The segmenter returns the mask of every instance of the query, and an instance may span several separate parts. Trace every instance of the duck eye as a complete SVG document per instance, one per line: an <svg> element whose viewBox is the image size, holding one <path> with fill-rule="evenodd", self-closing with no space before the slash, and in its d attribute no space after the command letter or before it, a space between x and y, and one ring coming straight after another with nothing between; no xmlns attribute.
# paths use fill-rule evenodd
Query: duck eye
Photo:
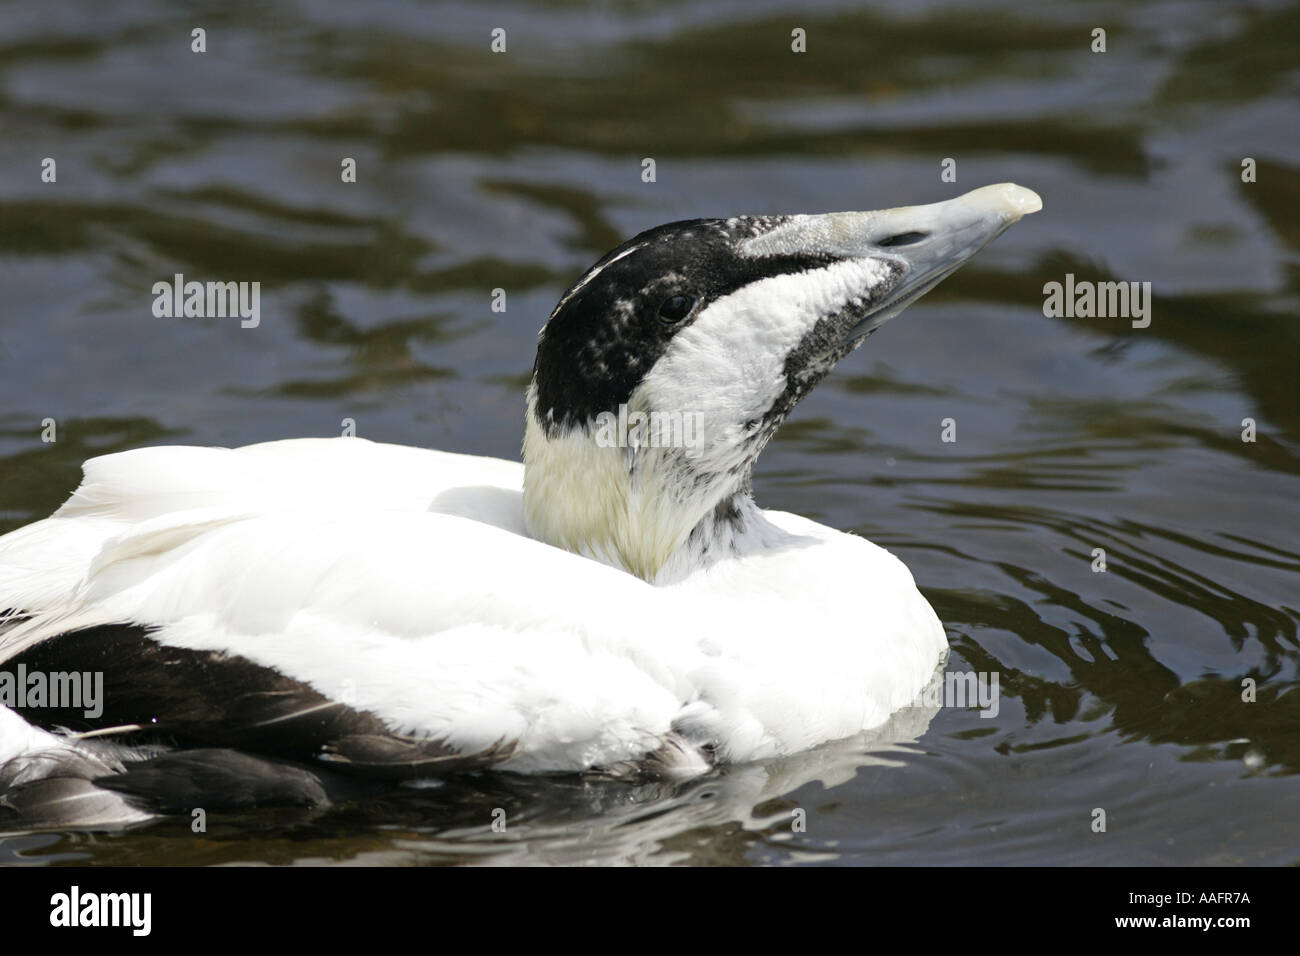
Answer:
<svg viewBox="0 0 1300 956"><path fill-rule="evenodd" d="M669 323L675 323L685 318L690 312L695 301L692 297L684 295L675 295L666 299L661 303L658 314L661 319Z"/></svg>

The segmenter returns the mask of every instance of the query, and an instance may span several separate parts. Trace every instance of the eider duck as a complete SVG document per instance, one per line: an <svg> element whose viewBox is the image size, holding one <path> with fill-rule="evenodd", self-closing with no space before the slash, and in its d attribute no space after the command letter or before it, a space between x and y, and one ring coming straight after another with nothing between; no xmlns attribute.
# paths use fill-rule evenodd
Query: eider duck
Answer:
<svg viewBox="0 0 1300 956"><path fill-rule="evenodd" d="M795 405L863 340L1042 202L1031 190L1001 183L932 205L875 211L690 220L654 227L606 254L566 291L542 329L527 397L522 463L341 438L285 440L238 448L150 447L87 460L82 483L56 514L0 538L0 811L48 825L118 825L185 808L322 803L348 781L412 781L472 771L645 773L690 777L719 764L777 758L876 727L916 698L946 653L945 630L901 561L878 546L795 515L759 509L751 493L752 465Z"/></svg>

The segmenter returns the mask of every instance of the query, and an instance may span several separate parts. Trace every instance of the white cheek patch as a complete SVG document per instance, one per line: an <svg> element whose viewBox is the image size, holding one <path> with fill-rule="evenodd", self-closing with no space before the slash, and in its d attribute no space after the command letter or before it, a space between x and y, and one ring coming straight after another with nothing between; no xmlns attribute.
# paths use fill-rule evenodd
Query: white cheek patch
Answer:
<svg viewBox="0 0 1300 956"><path fill-rule="evenodd" d="M819 320L871 295L874 288L893 279L890 264L876 258L842 260L821 268L762 278L710 303L691 325L679 332L637 390L646 407L663 412L703 415L705 447L732 443L744 432L746 423L762 417L786 389L785 362Z"/></svg>

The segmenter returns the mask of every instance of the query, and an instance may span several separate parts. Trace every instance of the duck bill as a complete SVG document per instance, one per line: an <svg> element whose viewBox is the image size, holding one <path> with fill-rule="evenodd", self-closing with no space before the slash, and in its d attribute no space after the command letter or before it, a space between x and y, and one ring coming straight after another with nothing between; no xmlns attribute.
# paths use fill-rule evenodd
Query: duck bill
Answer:
<svg viewBox="0 0 1300 956"><path fill-rule="evenodd" d="M890 282L870 291L868 310L846 330L844 344L855 345L926 293L1022 217L1042 209L1041 199L1034 191L1009 183L982 187L950 200L933 204L863 212L845 212L797 217L747 244L746 254L759 255L817 252L842 258L878 259L890 264Z"/></svg>

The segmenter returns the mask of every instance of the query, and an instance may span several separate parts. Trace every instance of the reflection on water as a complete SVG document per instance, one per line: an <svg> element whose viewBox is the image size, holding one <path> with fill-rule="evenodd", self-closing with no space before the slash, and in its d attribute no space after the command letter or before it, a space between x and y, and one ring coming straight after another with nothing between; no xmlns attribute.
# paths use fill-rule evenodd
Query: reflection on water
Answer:
<svg viewBox="0 0 1300 956"><path fill-rule="evenodd" d="M16 836L7 841L13 855L40 860L52 853L62 859L124 865L143 864L178 852L195 864L268 862L274 864L301 862L321 862L351 860L368 864L490 862L494 864L671 863L742 864L753 855L776 861L796 850L794 821L816 811L789 796L804 787L821 804L833 799L830 792L871 768L902 768L937 709L920 705L899 711L886 725L863 735L777 761L732 767L690 782L630 781L568 775L542 778L500 773L452 780L420 788L397 788L365 802L327 810L297 811L269 810L224 816L197 848L187 821L169 821L126 835L69 835L66 841L50 846L47 835ZM804 859L835 859L836 853L799 848ZM485 807L505 823L502 830L485 823Z"/></svg>
<svg viewBox="0 0 1300 956"><path fill-rule="evenodd" d="M1294 375L1300 359L1300 186L1295 5L1162 2L1107 13L1109 53L1090 54L1091 4L828 4L795 14L779 3L536 4L497 9L393 3L203 7L210 52L188 52L194 10L169 4L10 6L0 13L0 284L0 531L49 513L75 485L83 458L152 443L238 444L288 436L338 434L345 418L370 438L515 458L535 334L563 287L595 258L633 232L671 218L860 208L937 200L987 182L1017 181L1041 193L1046 206L878 335L805 402L758 464L759 501L864 534L903 556L950 630L950 671L998 671L1002 701L994 719L964 708L905 712L881 732L771 764L730 768L685 786L488 775L307 814L272 812L214 817L203 840L179 820L118 834L30 834L0 838L0 861L144 862L1295 863L1299 824L1281 812L1300 790L1300 691L1297 674L1300 427ZM150 286L173 275L262 282L262 326L152 317ZM1064 277L1153 283L1153 323L1043 317L1042 285ZM485 40L499 19L509 30L509 53L492 55ZM808 54L789 54L790 27L808 30ZM958 159L958 184L937 181L942 157ZM58 158L57 184L38 179L43 156ZM340 183L341 158L357 159L358 182ZM1090 832L1094 807L1107 808L1109 832ZM958 442L938 440L943 418L958 420ZM640 160L655 157L659 181L642 183ZM58 422L58 442L39 441L44 418ZM1257 160L1257 182L1241 182L1242 158ZM507 290L507 312L490 310L494 288ZM507 832L489 829L496 807L507 811ZM1245 418L1256 420L1257 441L1240 440Z"/></svg>

